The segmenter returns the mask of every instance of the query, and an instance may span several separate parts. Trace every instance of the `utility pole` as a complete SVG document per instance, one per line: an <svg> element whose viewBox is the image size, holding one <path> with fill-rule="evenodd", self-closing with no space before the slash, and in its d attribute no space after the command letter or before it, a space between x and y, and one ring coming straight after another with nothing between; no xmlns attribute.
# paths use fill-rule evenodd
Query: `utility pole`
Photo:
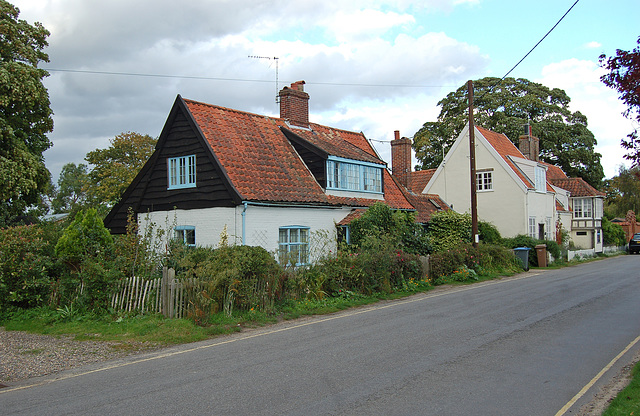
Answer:
<svg viewBox="0 0 640 416"><path fill-rule="evenodd" d="M477 211L477 185L475 153L475 130L473 110L473 81L469 79L468 84L469 118L469 135L470 157L470 168L471 190L471 205L472 227L472 241L473 247L477 248L479 241Z"/></svg>

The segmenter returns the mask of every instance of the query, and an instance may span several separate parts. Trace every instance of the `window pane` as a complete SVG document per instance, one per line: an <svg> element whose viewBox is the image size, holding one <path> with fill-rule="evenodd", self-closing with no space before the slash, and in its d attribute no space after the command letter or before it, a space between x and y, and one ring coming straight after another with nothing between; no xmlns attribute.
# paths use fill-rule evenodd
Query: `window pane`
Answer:
<svg viewBox="0 0 640 416"><path fill-rule="evenodd" d="M195 245L195 229L188 229L183 231L185 231L185 243L188 245Z"/></svg>
<svg viewBox="0 0 640 416"><path fill-rule="evenodd" d="M288 230L286 229L280 229L279 232L279 240L280 244L285 244L289 242L288 237Z"/></svg>
<svg viewBox="0 0 640 416"><path fill-rule="evenodd" d="M309 244L309 228L305 227L286 227L279 229L279 252L278 254L280 263L284 265L288 264L299 265L307 264L309 260L308 258Z"/></svg>

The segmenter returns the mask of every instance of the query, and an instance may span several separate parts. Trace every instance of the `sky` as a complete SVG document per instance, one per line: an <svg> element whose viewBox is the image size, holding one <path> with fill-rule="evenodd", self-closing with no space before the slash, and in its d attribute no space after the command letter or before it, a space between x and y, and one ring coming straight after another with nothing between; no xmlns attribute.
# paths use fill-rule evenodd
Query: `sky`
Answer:
<svg viewBox="0 0 640 416"><path fill-rule="evenodd" d="M437 102L469 81L486 77L502 77L543 37L574 4L576 0L540 0L533 2L506 0L188 0L8 0L20 9L20 19L41 23L50 31L48 53L51 62L39 65L51 73L45 80L54 114L54 131L48 135L54 146L45 152L46 164L56 182L64 163L84 163L87 152L109 147L109 140L127 130L158 137L178 93L185 98L259 114L279 117L276 91L298 80L305 80L312 122L353 131L362 131L386 162L391 163L389 142L397 129L402 136L412 137L426 121L435 121L440 111ZM580 0L560 23L510 75L565 90L571 99L570 109L585 114L598 143L606 178L615 176L624 160L620 140L638 126L621 115L625 108L614 91L600 82L599 55L613 55L617 49L632 50L640 34L637 27L640 4L637 0Z"/></svg>

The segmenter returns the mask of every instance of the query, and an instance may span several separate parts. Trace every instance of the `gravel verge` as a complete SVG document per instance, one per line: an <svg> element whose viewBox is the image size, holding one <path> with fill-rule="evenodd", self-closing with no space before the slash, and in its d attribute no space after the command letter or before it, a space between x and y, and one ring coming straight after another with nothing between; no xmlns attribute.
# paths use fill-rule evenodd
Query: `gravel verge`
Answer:
<svg viewBox="0 0 640 416"><path fill-rule="evenodd" d="M156 349L159 346L149 343L143 343L103 341L75 341L72 336L55 336L36 334L19 331L7 331L0 326L0 383L9 383L46 375L69 369L76 368L88 364L102 362Z"/></svg>

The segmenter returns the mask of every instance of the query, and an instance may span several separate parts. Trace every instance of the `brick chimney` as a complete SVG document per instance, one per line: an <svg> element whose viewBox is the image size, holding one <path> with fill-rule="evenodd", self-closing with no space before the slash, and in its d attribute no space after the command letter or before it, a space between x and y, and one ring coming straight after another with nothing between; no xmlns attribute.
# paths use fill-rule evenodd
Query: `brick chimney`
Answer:
<svg viewBox="0 0 640 416"><path fill-rule="evenodd" d="M529 123L524 126L525 130L525 134L519 136L519 149L524 156L533 161L539 162L539 138L532 136L532 129Z"/></svg>
<svg viewBox="0 0 640 416"><path fill-rule="evenodd" d="M279 92L280 106L280 118L287 120L291 124L303 127L309 127L309 105L308 107L309 94L304 91L304 81L298 81L291 84L291 87L285 87Z"/></svg>
<svg viewBox="0 0 640 416"><path fill-rule="evenodd" d="M392 173L402 185L408 188L409 177L411 172L411 139L404 137L400 139L400 132L396 130L394 133L394 139L391 143L392 163Z"/></svg>

